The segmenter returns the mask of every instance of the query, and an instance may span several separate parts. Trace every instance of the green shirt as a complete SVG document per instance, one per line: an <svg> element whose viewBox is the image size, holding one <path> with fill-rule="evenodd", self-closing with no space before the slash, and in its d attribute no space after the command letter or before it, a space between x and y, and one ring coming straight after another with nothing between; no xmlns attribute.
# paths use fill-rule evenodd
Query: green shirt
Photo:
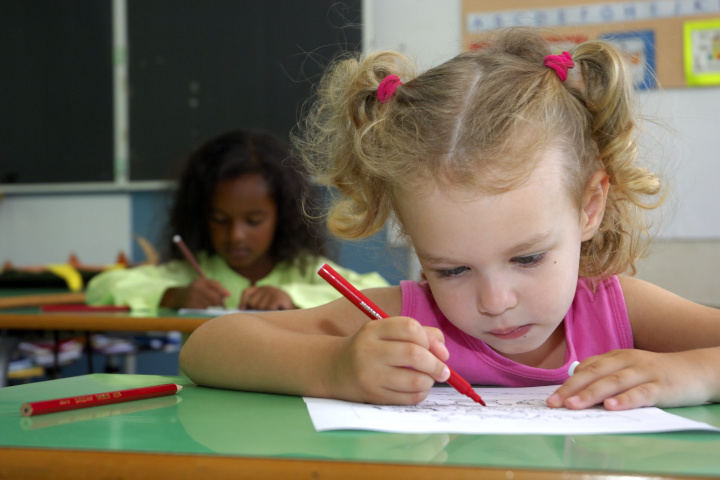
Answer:
<svg viewBox="0 0 720 480"><path fill-rule="evenodd" d="M126 269L106 271L92 278L87 287L86 294L86 302L90 305L113 305L128 306L133 310L157 309L164 293L167 288L188 286L197 275L187 261L175 260L158 266L145 265ZM257 282L255 286L271 286L279 288L286 292L298 308L308 308L324 304L342 296L316 273L322 263L328 263L358 289L388 286L388 282L377 273L360 274L351 270L343 268L323 257L319 257L309 262L303 273L294 263L283 262L276 264L271 273ZM239 306L241 294L250 284L249 280L235 272L220 256L200 253L197 258L203 271L207 277L217 281L232 293L225 301L225 308L234 309Z"/></svg>

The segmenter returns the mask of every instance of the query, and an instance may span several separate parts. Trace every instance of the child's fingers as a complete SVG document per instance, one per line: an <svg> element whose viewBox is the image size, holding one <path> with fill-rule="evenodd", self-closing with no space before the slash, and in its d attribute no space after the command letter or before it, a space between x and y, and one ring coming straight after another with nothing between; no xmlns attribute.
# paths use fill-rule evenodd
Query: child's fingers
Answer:
<svg viewBox="0 0 720 480"><path fill-rule="evenodd" d="M230 294L216 281L204 278L198 278L185 288L184 301L184 306L188 308L205 308L213 306L222 305L226 296Z"/></svg>
<svg viewBox="0 0 720 480"><path fill-rule="evenodd" d="M644 407L648 406L657 405L660 393L659 385L653 382L646 382L637 385L617 395L606 398L603 402L603 406L608 410L625 410Z"/></svg>
<svg viewBox="0 0 720 480"><path fill-rule="evenodd" d="M426 381L431 386L435 381L440 382L444 382L449 378L450 374L449 368L427 349L415 344L407 342L397 342L392 348L388 349L385 360L389 365L407 370L411 368L413 372L421 373L424 381L419 385L412 384L408 387L398 390L407 391L406 388L411 390L425 387ZM414 375L406 375L405 381L420 382L419 378Z"/></svg>
<svg viewBox="0 0 720 480"><path fill-rule="evenodd" d="M418 403L425 398L434 384L434 380L428 375L410 368L391 365L374 355L374 357L362 360L362 364L356 364L349 375L342 375L339 381L340 392L337 397L355 401L378 404L408 405Z"/></svg>
<svg viewBox="0 0 720 480"><path fill-rule="evenodd" d="M430 348L430 337L428 333L429 329L425 329L414 319L407 317L393 317L385 319L377 320L365 325L374 329L377 336L382 340L410 342L418 345L426 349Z"/></svg>
<svg viewBox="0 0 720 480"><path fill-rule="evenodd" d="M249 301L250 299L257 289L257 287L251 286L242 291L240 302L239 305L239 309L244 310L249 308Z"/></svg>
<svg viewBox="0 0 720 480"><path fill-rule="evenodd" d="M658 385L649 380L647 376L636 369L625 368L602 377L565 399L564 404L568 409L585 409L601 403L609 410L622 410L653 405L657 402L659 390Z"/></svg>
<svg viewBox="0 0 720 480"><path fill-rule="evenodd" d="M350 345L351 360L349 364L353 366L356 387L360 386L363 393L359 396L372 403L413 404L423 400L436 381L445 381L449 376L449 369L428 349L430 342L427 333L415 320L405 317L394 317L387 319L367 322L352 338Z"/></svg>
<svg viewBox="0 0 720 480"><path fill-rule="evenodd" d="M439 329L432 327L424 327L428 335L430 343L429 348L430 352L434 355L440 360L444 362L448 360L449 356L449 352L446 347L443 333Z"/></svg>
<svg viewBox="0 0 720 480"><path fill-rule="evenodd" d="M592 357L582 362L575 370L575 374L562 385L547 401L549 407L566 407L572 409L584 409L599 404L610 410L622 410L660 404L663 400L675 395L668 379L668 367L665 363L666 358L657 354L636 350L617 350L603 355Z"/></svg>
<svg viewBox="0 0 720 480"><path fill-rule="evenodd" d="M261 287L250 287L244 291L241 297L240 309L270 310L293 309L294 305L289 295L279 288L267 286Z"/></svg>
<svg viewBox="0 0 720 480"><path fill-rule="evenodd" d="M419 371L408 368L395 368L389 373L382 376L383 380L379 386L378 397L372 401L380 400L375 403L399 404L415 404L425 399L429 393L430 389L434 386L435 382L431 377Z"/></svg>
<svg viewBox="0 0 720 480"><path fill-rule="evenodd" d="M191 284L191 288L198 292L198 294L211 301L216 302L210 305L221 305L225 298L229 296L229 292L218 282L214 280L205 278L198 278Z"/></svg>
<svg viewBox="0 0 720 480"><path fill-rule="evenodd" d="M586 391L593 383L611 373L621 369L623 365L611 361L609 362L601 356L591 357L584 360L574 368L573 375L547 399L547 405L551 407L570 407L567 403L568 399L573 398L574 408L586 408L595 405L604 399L595 400L595 403L589 404L595 398L594 394Z"/></svg>
<svg viewBox="0 0 720 480"><path fill-rule="evenodd" d="M383 354L383 361L387 364L395 367L408 368L423 374L433 380L441 382L446 381L449 376L449 370L446 366L431 349L431 347L441 355L448 353L439 333L423 327L415 320L405 317L396 317L373 322L368 327L377 329L375 333L381 340L388 342Z"/></svg>

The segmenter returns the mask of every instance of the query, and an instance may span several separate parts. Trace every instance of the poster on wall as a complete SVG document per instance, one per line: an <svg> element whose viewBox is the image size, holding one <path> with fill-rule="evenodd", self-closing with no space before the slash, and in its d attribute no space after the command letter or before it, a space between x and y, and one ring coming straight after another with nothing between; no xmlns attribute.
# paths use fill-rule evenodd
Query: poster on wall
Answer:
<svg viewBox="0 0 720 480"><path fill-rule="evenodd" d="M590 38L586 35L576 34L578 35L545 36L546 40L550 43L553 54L557 55L562 53L564 51L572 51L573 48L580 44L589 40Z"/></svg>
<svg viewBox="0 0 720 480"><path fill-rule="evenodd" d="M640 30L636 31L601 33L596 38L613 44L625 55L634 87L641 90L653 89L657 87L656 82L655 64L656 60L655 35L654 30ZM558 35L545 37L550 44L553 54L559 54L565 51L571 51L578 45L591 39L589 35L576 34L574 35ZM469 50L475 50L485 47L485 42L481 40L470 43Z"/></svg>
<svg viewBox="0 0 720 480"><path fill-rule="evenodd" d="M643 90L656 88L655 59L655 34L654 30L639 30L641 31L619 32L599 35L599 38L614 44L627 56L628 63L633 80L634 87Z"/></svg>
<svg viewBox="0 0 720 480"><path fill-rule="evenodd" d="M720 85L720 18L712 20L698 21L689 21L684 23L684 46L685 76L687 85L694 86Z"/></svg>
<svg viewBox="0 0 720 480"><path fill-rule="evenodd" d="M717 84L717 57L712 56L716 48L712 42L717 42L717 22L720 18L720 0L555 0L551 1L533 0L462 0L463 26L463 43L471 49L482 43L483 34L493 29L512 26L528 26L539 27L553 35L571 38L604 39L616 43L628 55L636 89L647 89ZM704 27L693 27L697 45L693 55L689 40L682 41L685 22L691 25L697 22ZM571 46L572 42L561 42Z"/></svg>

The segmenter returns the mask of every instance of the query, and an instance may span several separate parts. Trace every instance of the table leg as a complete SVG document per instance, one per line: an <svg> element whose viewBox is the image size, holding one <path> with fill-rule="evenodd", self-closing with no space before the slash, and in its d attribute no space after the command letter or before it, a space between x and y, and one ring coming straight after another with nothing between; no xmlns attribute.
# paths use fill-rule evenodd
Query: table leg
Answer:
<svg viewBox="0 0 720 480"><path fill-rule="evenodd" d="M8 374L11 358L19 342L19 338L11 336L5 331L0 331L0 388L7 386L8 380Z"/></svg>
<svg viewBox="0 0 720 480"><path fill-rule="evenodd" d="M129 374L136 374L137 366L136 359L136 355L133 353L128 353L124 359L124 373Z"/></svg>

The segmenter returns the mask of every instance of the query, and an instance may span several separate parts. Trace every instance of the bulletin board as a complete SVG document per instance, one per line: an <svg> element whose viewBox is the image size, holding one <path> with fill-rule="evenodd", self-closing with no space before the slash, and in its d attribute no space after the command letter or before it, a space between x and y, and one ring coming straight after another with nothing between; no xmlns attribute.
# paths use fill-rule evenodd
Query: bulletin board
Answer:
<svg viewBox="0 0 720 480"><path fill-rule="evenodd" d="M686 49L684 38L684 27L687 22L703 20L720 19L720 1L669 0L647 1L605 0L463 0L462 7L463 39L464 50L469 50L480 40L484 31L498 27L516 25L540 26L547 29L553 37L553 42L569 46L582 41L601 38L618 43L629 53L632 63L636 68L636 86L643 88L655 88L652 75L648 76L647 67L652 68L661 87L684 87L694 83L686 78L684 54Z"/></svg>

